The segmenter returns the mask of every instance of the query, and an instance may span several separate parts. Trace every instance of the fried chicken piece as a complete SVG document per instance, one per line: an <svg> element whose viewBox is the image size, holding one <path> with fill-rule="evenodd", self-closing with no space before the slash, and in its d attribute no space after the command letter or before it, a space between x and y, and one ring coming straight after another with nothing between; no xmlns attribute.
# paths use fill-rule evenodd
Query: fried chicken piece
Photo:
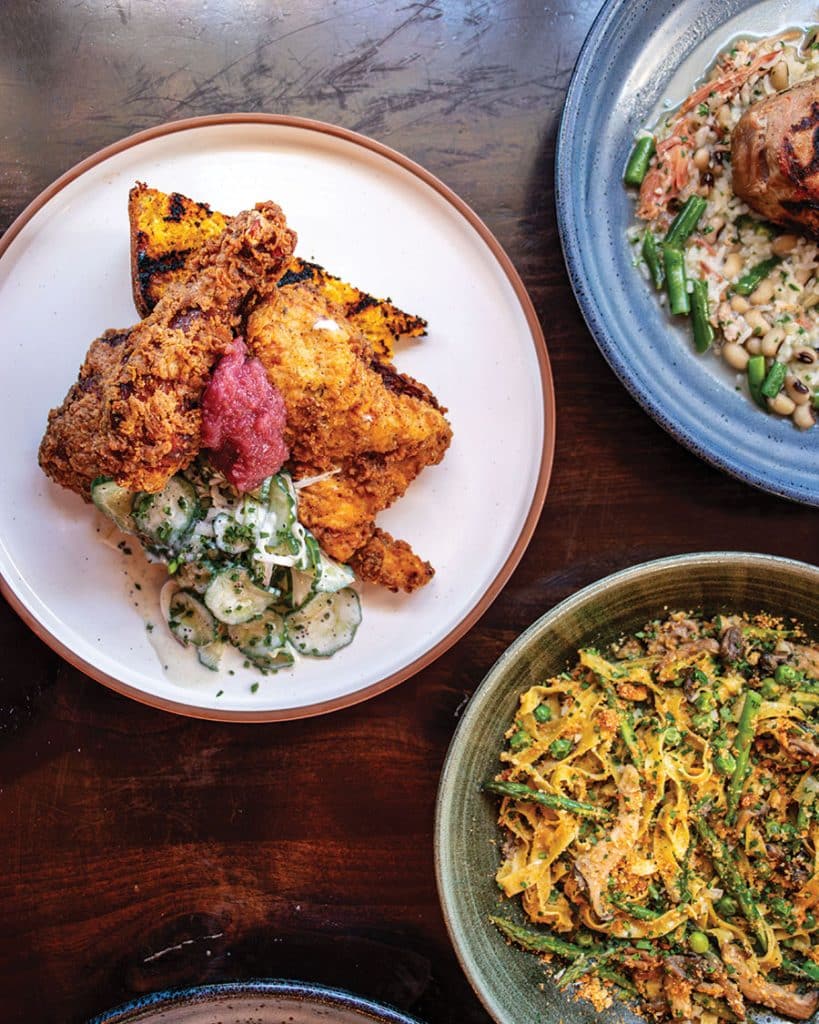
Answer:
<svg viewBox="0 0 819 1024"><path fill-rule="evenodd" d="M283 396L287 410L286 442L289 446L297 480L332 470L332 475L300 489L300 517L332 558L351 563L363 578L397 590L411 591L430 580L433 570L404 543L375 528L375 516L399 498L423 467L440 462L451 440L451 428L434 396L425 386L377 360L367 340L321 292L301 291L275 306L261 305L248 319L247 346L263 363L270 379Z"/></svg>
<svg viewBox="0 0 819 1024"><path fill-rule="evenodd" d="M171 475L188 465L199 451L201 424L200 398L215 363L230 345L249 307L259 295L272 293L284 262L291 256L296 240L277 204L264 203L235 217L226 233L214 239L191 258L191 277L170 286L147 320L123 332L107 332L92 344L76 382L59 408L51 411L39 454L40 464L49 477L89 499L89 486L95 475L108 475L130 490L159 491Z"/></svg>

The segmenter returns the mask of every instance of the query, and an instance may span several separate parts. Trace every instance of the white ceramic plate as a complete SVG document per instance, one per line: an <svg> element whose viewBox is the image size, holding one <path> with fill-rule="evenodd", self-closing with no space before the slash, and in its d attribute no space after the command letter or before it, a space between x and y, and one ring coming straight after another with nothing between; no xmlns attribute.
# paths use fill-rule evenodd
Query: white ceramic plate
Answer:
<svg viewBox="0 0 819 1024"><path fill-rule="evenodd" d="M4 594L33 629L73 664L119 691L160 707L204 717L255 720L301 717L354 703L399 682L428 664L467 631L501 589L526 548L544 501L554 446L554 401L548 357L534 310L508 258L474 213L435 178L399 154L345 130L305 120L261 115L229 115L178 122L134 136L89 158L52 185L15 221L0 243L0 320L3 324L4 371L0 380L0 434L6 441L0 508L0 575ZM230 214L268 198L279 202L299 236L298 253L375 295L389 295L400 307L428 318L428 338L398 346L396 366L425 382L448 408L455 439L442 465L428 469L378 522L431 561L437 573L430 585L410 596L362 588L364 619L354 643L327 661L301 659L293 670L264 678L236 663L234 675L210 673L172 641L156 642L162 626L148 633L140 603L151 613L157 594L130 584L135 559L102 542L105 523L93 509L43 476L35 458L49 408L62 402L91 340L108 327L124 327L135 321L129 274L127 191L138 179L165 191L179 191Z"/></svg>

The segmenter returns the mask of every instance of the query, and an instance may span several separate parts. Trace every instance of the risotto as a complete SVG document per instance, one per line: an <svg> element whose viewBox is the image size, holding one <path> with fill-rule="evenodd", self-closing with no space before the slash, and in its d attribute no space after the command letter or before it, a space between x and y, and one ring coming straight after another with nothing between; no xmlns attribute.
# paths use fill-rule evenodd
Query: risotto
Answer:
<svg viewBox="0 0 819 1024"><path fill-rule="evenodd" d="M816 241L758 217L732 189L731 132L750 105L819 75L819 33L795 29L768 40L740 40L719 56L705 82L651 131L640 132L625 173L626 184L638 188L635 225L628 231L636 262L674 316L689 316L696 350L716 353L737 375L737 383L762 410L789 419L803 431L814 426L819 402L819 246Z"/></svg>

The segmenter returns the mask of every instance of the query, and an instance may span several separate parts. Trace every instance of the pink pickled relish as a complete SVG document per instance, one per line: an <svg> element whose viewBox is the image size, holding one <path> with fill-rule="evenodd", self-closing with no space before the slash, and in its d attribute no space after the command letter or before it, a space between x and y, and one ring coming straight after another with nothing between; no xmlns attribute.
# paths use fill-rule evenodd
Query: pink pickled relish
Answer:
<svg viewBox="0 0 819 1024"><path fill-rule="evenodd" d="M267 477L278 472L290 453L282 437L287 416L281 393L269 382L262 363L255 357L248 357L246 345L241 337L237 337L217 365L202 397L202 444L214 464L239 491L253 490Z"/></svg>

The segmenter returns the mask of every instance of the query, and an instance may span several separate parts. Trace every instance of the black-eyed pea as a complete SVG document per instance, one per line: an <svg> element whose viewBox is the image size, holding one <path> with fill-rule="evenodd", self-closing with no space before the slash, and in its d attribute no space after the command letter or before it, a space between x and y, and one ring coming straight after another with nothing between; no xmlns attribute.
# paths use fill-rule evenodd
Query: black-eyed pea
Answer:
<svg viewBox="0 0 819 1024"><path fill-rule="evenodd" d="M739 254L732 252L726 258L724 264L724 276L729 279L737 278L743 267L743 260Z"/></svg>
<svg viewBox="0 0 819 1024"><path fill-rule="evenodd" d="M784 393L781 392L773 398L768 398L767 402L769 410L779 416L791 416L796 408L796 403Z"/></svg>
<svg viewBox="0 0 819 1024"><path fill-rule="evenodd" d="M785 337L784 329L780 327L774 327L761 338L761 354L769 358L775 357Z"/></svg>
<svg viewBox="0 0 819 1024"><path fill-rule="evenodd" d="M731 297L730 303L731 309L735 312L742 314L747 313L750 308L750 304L747 299L743 296L737 294Z"/></svg>
<svg viewBox="0 0 819 1024"><path fill-rule="evenodd" d="M742 345L732 342L723 344L721 351L724 361L732 368L742 372L746 369L750 356L748 352Z"/></svg>
<svg viewBox="0 0 819 1024"><path fill-rule="evenodd" d="M794 359L806 366L814 364L817 360L817 353L812 349L804 346L797 348L794 352Z"/></svg>
<svg viewBox="0 0 819 1024"><path fill-rule="evenodd" d="M772 252L776 255L782 257L791 252L796 246L798 242L797 236L793 234L781 234L774 239L771 246Z"/></svg>
<svg viewBox="0 0 819 1024"><path fill-rule="evenodd" d="M732 125L732 112L729 104L726 103L721 105L717 112L717 120L721 127L726 128L730 128Z"/></svg>
<svg viewBox="0 0 819 1024"><path fill-rule="evenodd" d="M770 303L774 295L775 287L773 281L769 278L765 278L749 296L751 304L755 306L766 305Z"/></svg>
<svg viewBox="0 0 819 1024"><path fill-rule="evenodd" d="M780 60L775 64L770 73L770 81L775 90L782 91L788 88L789 80L789 70L786 61Z"/></svg>
<svg viewBox="0 0 819 1024"><path fill-rule="evenodd" d="M816 416L810 404L803 404L795 407L792 417L794 423L799 429L804 430L810 429L816 424Z"/></svg>
<svg viewBox="0 0 819 1024"><path fill-rule="evenodd" d="M796 376L792 374L788 374L785 378L784 385L786 393L797 406L810 403L811 398L811 393L810 388L806 385Z"/></svg>
<svg viewBox="0 0 819 1024"><path fill-rule="evenodd" d="M751 355L758 355L761 351L761 338L753 335L745 339L744 346L747 352Z"/></svg>
<svg viewBox="0 0 819 1024"><path fill-rule="evenodd" d="M750 309L745 315L746 322L755 336L762 337L770 330L771 325L767 318L762 313L754 309Z"/></svg>
<svg viewBox="0 0 819 1024"><path fill-rule="evenodd" d="M708 149L703 146L696 150L693 157L693 162L699 171L706 171L710 162L710 154Z"/></svg>

